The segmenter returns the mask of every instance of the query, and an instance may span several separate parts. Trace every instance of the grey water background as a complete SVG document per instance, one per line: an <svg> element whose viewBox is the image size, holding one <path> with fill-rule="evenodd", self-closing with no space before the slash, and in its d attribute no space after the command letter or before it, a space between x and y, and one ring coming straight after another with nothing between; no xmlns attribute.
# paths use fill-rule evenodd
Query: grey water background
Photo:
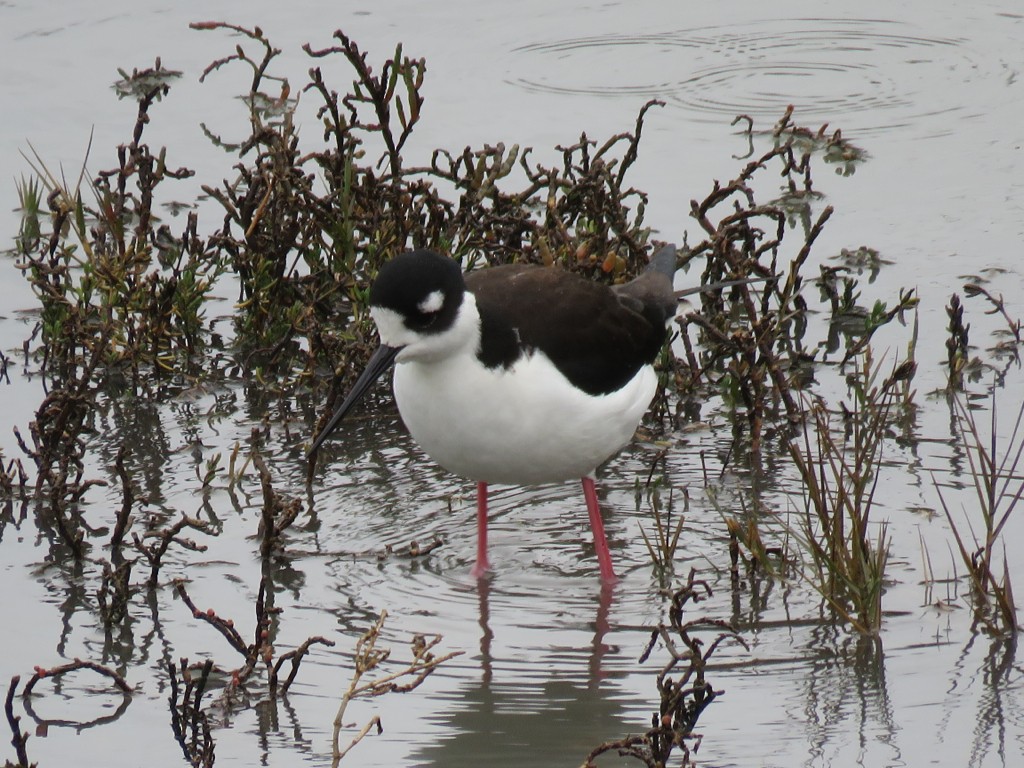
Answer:
<svg viewBox="0 0 1024 768"><path fill-rule="evenodd" d="M198 82L202 68L234 47L225 35L189 31L189 21L221 20L262 26L298 83L310 65L300 45L327 46L333 29L343 28L378 65L401 41L407 54L427 58L426 113L404 154L425 163L432 149L518 142L550 162L583 131L598 140L632 127L641 103L656 96L667 105L650 113L630 184L649 193L647 220L664 240L699 239L688 203L735 174L747 143L729 123L744 112L766 129L792 103L802 124L836 126L871 156L852 176L815 176L836 212L814 248L816 261L866 244L894 263L864 288L867 300L894 301L901 285L921 294L917 420L912 441L887 453L881 510L894 539L880 652L822 620L816 596L800 581L730 593L724 523L702 487L701 450L717 476L732 437L722 404L708 402L697 424L669 437L668 477L692 496L676 573L695 567L716 591L701 612L733 621L751 647L723 646L709 679L726 693L701 717L701 762L721 766L1014 766L1024 752L1021 668L1013 648L973 628L965 583L931 479L939 476L958 509L972 501L945 399L928 394L944 385L945 302L968 279L988 279L1015 317L1023 315L1021 267L1024 192L1024 9L1014 2L940 3L520 3L56 3L0 2L0 225L10 237L18 230L13 179L25 173L29 141L50 166L77 177L91 133L90 173L114 165L114 146L128 139L136 110L109 90L118 68L146 67L157 57L185 74L154 112L147 140L198 173L175 197L194 200L199 186L229 176L232 159L209 145L198 122L224 133L245 131L241 69ZM280 648L320 633L339 643L306 659L291 695L230 714L215 731L218 765L327 763L332 719L350 674L350 649L381 609L387 609L395 655L412 632L442 633L444 649L466 651L411 694L362 702L348 710L353 723L380 713L385 727L345 759L355 765L578 765L597 743L644 730L657 703L656 654L643 666L636 660L665 608L639 532L650 512L634 495L656 452L642 443L628 448L599 474L609 538L623 580L612 593L600 590L578 484L496 491L492 538L494 579L481 588L468 576L474 550L472 487L432 466L409 442L394 411L364 411L331 447L315 482L312 511L290 536L276 604L285 610ZM222 640L163 588L113 637L105 638L93 608L96 572L56 563L29 521L5 528L0 546L1 681L76 657L123 663L137 694L117 718L92 728L74 725L117 712L122 700L86 674L70 678L32 702L38 718L66 722L29 741L29 755L41 765L176 765L182 762L169 725L165 663L186 656L236 664ZM212 512L224 526L203 555L179 553L164 576L187 576L195 603L247 624L260 575L255 535L260 501L258 481L248 477L235 500L221 484L204 498L194 473L216 451L226 454L264 418L272 428L266 451L279 489L303 497L305 466L295 440L311 427L292 414L260 414L249 386L189 390L165 406L141 412L125 401L104 403L91 472L110 477L104 440L131 442L148 457L140 483L158 511ZM14 362L0 410L0 445L6 458L18 455L11 428L24 428L42 397L39 381L19 376L20 350L34 323L34 300L10 259L0 262L0 345ZM423 561L376 558L384 547L439 535L446 544ZM971 301L972 340L983 357L1002 322ZM785 511L799 489L793 470L779 463L765 495ZM88 518L109 524L119 501L115 485L90 492ZM1016 364L997 393L1002 414L1013 414L1024 394ZM740 471L717 479L718 497L738 506L750 480ZM1018 519L1006 531L1010 577L1022 584L1024 569L1014 551L1024 532ZM878 352L902 353L909 331L895 328L879 341ZM211 317L231 315L228 296L208 310ZM828 381L825 396L843 397L842 381ZM332 75L340 87L351 78L339 64ZM217 213L201 211L201 225L217 226ZM925 550L937 583L926 584Z"/></svg>

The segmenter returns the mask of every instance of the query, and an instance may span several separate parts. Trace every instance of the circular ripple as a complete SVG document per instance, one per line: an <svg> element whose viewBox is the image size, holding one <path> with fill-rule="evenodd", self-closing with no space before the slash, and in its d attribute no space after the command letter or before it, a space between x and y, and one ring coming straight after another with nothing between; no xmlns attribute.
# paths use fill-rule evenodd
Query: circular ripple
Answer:
<svg viewBox="0 0 1024 768"><path fill-rule="evenodd" d="M946 87L952 79L967 82L983 76L982 68L972 59L962 39L912 35L908 25L884 20L773 20L649 35L606 35L522 46L515 52L526 59L517 70L528 72L512 81L522 87L541 92L657 98L685 107L698 119L719 121L744 112L757 120L775 121L790 104L797 108L798 119L819 118L862 131L915 123L921 117L964 109Z"/></svg>

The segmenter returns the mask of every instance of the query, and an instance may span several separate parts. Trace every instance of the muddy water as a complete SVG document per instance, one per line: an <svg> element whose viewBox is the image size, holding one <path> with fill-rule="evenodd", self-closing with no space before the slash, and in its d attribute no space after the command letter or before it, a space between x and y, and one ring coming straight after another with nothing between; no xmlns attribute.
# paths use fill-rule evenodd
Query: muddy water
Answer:
<svg viewBox="0 0 1024 768"><path fill-rule="evenodd" d="M647 221L666 239L698 238L685 212L717 179L729 178L748 148L729 122L741 112L767 127L789 103L808 125L827 121L868 151L871 159L848 177L819 170L818 185L838 210L815 248L818 261L866 244L894 263L864 288L865 300L894 301L899 286L915 286L921 295L917 413L901 443L887 450L878 519L888 519L893 549L881 647L865 643L821 620L819 601L803 582L730 586L724 524L704 489L701 452L723 509L733 510L752 495L782 514L795 509L798 486L786 462L769 456L766 480L726 465L731 438L728 412L714 401L671 439L663 475L691 500L676 573L697 569L715 591L702 612L733 621L750 648L723 645L709 680L725 693L702 717L700 758L708 765L1016 765L1024 746L1021 669L1010 647L973 629L963 574L931 480L935 473L956 511L971 505L962 448L951 438L948 403L927 394L943 384L945 302L968 276L991 279L1013 316L1024 315L1021 274L1024 21L1012 2L980 3L955 11L930 4L748 3L682 8L676 4L448 3L425 11L423 4L251 4L243 17L225 3L206 2L200 11L114 2L58 8L11 1L0 5L0 86L6 119L0 122L0 180L24 173L28 140L50 164L76 175L92 129L91 172L112 165L112 147L127 137L134 110L108 91L117 67L146 66L157 56L186 75L157 112L148 136L209 183L227 174L231 160L207 146L196 123L231 131L245 116L232 99L245 75L236 72L199 86L198 73L232 43L187 29L187 21L212 18L262 25L299 81L308 65L298 45L325 46L341 26L378 62L398 42L428 62L427 113L408 151L425 161L431 148L518 142L555 163L554 145L628 130L644 100L660 97L667 105L650 113L632 183L650 194ZM217 720L217 765L325 763L332 719L349 677L354 640L385 607L396 657L412 632L441 633L443 649L463 651L415 692L355 704L346 718L359 724L380 713L385 729L347 758L357 765L577 765L596 743L644 730L658 699L653 680L660 652L642 666L636 660L665 607L638 526L649 526L650 505L634 493L658 451L634 445L600 472L609 538L623 582L601 591L577 486L497 490L493 502L492 579L480 587L467 575L474 551L471 487L431 466L406 437L394 412L383 406L362 413L327 451L305 514L275 568L276 606L284 610L279 649L320 634L338 642L334 650L314 649L287 700L259 702ZM5 616L0 680L79 656L121 668L138 693L128 705L86 674L67 679L30 703L35 717L51 723L48 735L31 738L28 754L41 765L176 765L180 759L168 724L166 663L184 656L235 664L229 647L162 588L149 602L137 597L127 624L105 638L95 610L96 568L69 566L29 515L2 528L0 615ZM136 477L157 514L205 514L222 529L203 555L178 554L164 577L187 576L194 601L232 618L249 633L260 568L256 543L260 487L251 475L232 491L221 477L205 495L195 475L207 458L246 439L261 414L253 392L238 386L183 394L149 412L114 400L98 413L92 474L113 480L108 466L118 440L134 443ZM16 351L31 330L31 299L9 260L1 263L0 341L15 363L0 419L4 457L18 455L10 428L24 425L42 396L36 381L24 379ZM307 417L273 417L267 450L278 489L306 499L300 438L309 430ZM975 299L967 303L973 342L984 359L1003 323ZM426 559L378 558L384 548L438 538L445 544ZM119 495L96 488L89 497L88 519L108 526ZM1012 415L1020 401L1020 366L1007 367L1000 412ZM0 217L6 232L16 231L14 188L4 184ZM894 328L877 349L901 354L910 331ZM825 376L821 390L832 399L845 394L840 379ZM1005 533L1010 550L1024 533L1015 519ZM1024 570L1011 556L1010 576L1022 584Z"/></svg>

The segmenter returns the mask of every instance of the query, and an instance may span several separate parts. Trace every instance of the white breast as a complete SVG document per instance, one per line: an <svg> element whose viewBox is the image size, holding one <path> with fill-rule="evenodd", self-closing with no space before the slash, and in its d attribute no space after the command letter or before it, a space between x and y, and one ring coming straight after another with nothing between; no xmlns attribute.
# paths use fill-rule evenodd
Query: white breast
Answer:
<svg viewBox="0 0 1024 768"><path fill-rule="evenodd" d="M591 396L573 387L541 352L523 357L509 369L487 369L468 351L438 360L399 359L394 372L394 392L403 419L414 439L433 460L453 473L475 481L503 484L541 484L586 476L630 441L656 390L657 378L652 366L644 366L622 389L607 395Z"/></svg>

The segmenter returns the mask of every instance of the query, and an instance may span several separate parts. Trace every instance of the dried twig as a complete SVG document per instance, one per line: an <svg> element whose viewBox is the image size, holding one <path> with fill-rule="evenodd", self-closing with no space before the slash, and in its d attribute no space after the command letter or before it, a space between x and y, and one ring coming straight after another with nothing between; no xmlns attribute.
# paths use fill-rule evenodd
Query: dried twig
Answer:
<svg viewBox="0 0 1024 768"><path fill-rule="evenodd" d="M281 668L286 661L291 661L291 670L280 688L281 693L287 693L298 671L301 661L313 644L319 644L334 648L336 642L319 636L314 636L309 638L296 648L281 655L273 667L273 680L271 684L272 693L276 686Z"/></svg>
<svg viewBox="0 0 1024 768"><path fill-rule="evenodd" d="M640 664L648 659L657 640L661 639L670 656L656 679L660 698L659 710L652 717L652 728L640 736L629 736L599 745L586 756L581 768L594 768L594 759L610 751L642 762L649 768L664 768L676 748L682 750L681 766L691 765L689 742L699 746L700 736L693 732L700 715L722 692L712 688L705 678L708 661L723 641L732 640L747 648L746 643L727 622L702 617L691 621L683 621L683 609L687 604L700 602L711 594L706 582L695 579L695 571L691 570L686 583L670 593L669 625L661 624L652 631L650 640L640 658ZM694 633L712 628L719 633L704 651L704 641ZM684 665L679 677L671 677L679 665Z"/></svg>
<svg viewBox="0 0 1024 768"><path fill-rule="evenodd" d="M285 530L293 523L303 509L302 502L298 499L285 497L274 491L272 484L271 475L260 453L254 449L252 460L260 476L263 499L260 528L261 555L264 559L270 556Z"/></svg>
<svg viewBox="0 0 1024 768"><path fill-rule="evenodd" d="M26 746L29 735L20 729L20 716L15 715L13 709L13 699L21 677L16 675L11 678L5 701L5 714L12 733L11 743L14 747L18 758L18 768L30 768Z"/></svg>
<svg viewBox="0 0 1024 768"><path fill-rule="evenodd" d="M125 534L131 523L131 511L136 499L134 487L128 475L124 462L126 452L126 448L123 444L119 449L115 459L115 469L122 486L122 505L118 512L110 543L113 563L117 566L122 558L121 547Z"/></svg>
<svg viewBox="0 0 1024 768"><path fill-rule="evenodd" d="M150 565L150 576L146 584L151 588L155 588L159 580L159 571L162 564L162 558L172 543L190 551L205 552L207 547L192 540L179 537L180 532L188 528L212 534L212 529L208 524L198 519L183 515L181 519L171 526L160 531L147 532L144 538L156 540L153 544L146 544L136 533L132 534L134 544L137 550L146 558Z"/></svg>
<svg viewBox="0 0 1024 768"><path fill-rule="evenodd" d="M412 659L398 671L364 682L363 677L389 659L392 650L386 648L378 649L377 646L388 612L382 611L377 621L357 642L354 659L355 669L348 688L343 696L333 724L333 755L332 766L336 768L341 759L376 726L378 734L383 730L379 717L374 717L359 731L345 748L340 747L340 736L344 723L344 715L349 703L357 697L374 697L393 692L405 693L415 689L441 664L463 653L459 651L451 652L441 656L434 656L432 651L443 639L438 635L428 639L421 635L415 635L411 643Z"/></svg>
<svg viewBox="0 0 1024 768"><path fill-rule="evenodd" d="M181 691L174 663L168 662L168 668L171 692L169 698L172 729L186 759L196 768L212 768L215 758L214 751L215 743L212 737L208 715L201 705L202 697L206 689L213 662L209 658L204 662L197 680L193 675L186 659L180 659L181 680L185 685Z"/></svg>
<svg viewBox="0 0 1024 768"><path fill-rule="evenodd" d="M261 661L267 670L267 683L270 694L275 697L278 692L286 693L296 676L301 662L312 646L317 644L333 647L334 642L320 636L310 637L296 648L283 654L274 661L274 646L270 639L271 617L281 611L267 605L268 580L262 579L256 602L256 623L253 642L248 644L236 628L233 620L221 617L213 609L199 610L189 595L182 580L176 581L175 586L177 594L192 612L193 617L214 627L244 659L243 666L232 671L231 682L224 694L228 694L247 681ZM278 686L280 670L286 661L291 662L291 669L280 690Z"/></svg>
<svg viewBox="0 0 1024 768"><path fill-rule="evenodd" d="M86 669L96 672L111 679L116 686L125 694L130 696L134 690L119 673L110 668L95 662L85 661L76 658L72 662L54 667L46 668L37 666L32 676L22 692L23 697L30 696L37 681L47 678L56 678L77 670Z"/></svg>

